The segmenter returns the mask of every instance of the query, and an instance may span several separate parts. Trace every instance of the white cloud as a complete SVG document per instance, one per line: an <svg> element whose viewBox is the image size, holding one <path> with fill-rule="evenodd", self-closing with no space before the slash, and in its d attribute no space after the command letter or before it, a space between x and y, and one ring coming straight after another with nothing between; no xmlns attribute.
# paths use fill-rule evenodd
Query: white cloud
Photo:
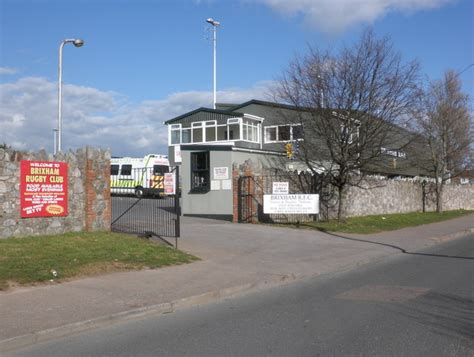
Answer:
<svg viewBox="0 0 474 357"><path fill-rule="evenodd" d="M63 88L63 126L62 145L63 149L73 149L87 145L112 149L112 155L140 156L149 153L167 153L167 128L162 122L202 106L212 106L212 92L193 91L174 93L161 100L149 100L136 104L130 103L125 96L115 92L104 91L94 88L65 84ZM13 82L0 83L0 143L6 143L18 149L36 150L42 148L49 152L53 151L53 131L57 123L57 84L41 77L25 77ZM265 95L273 82L261 82L248 89L235 88L218 91L217 96L220 102L240 103L254 98L265 99Z"/></svg>
<svg viewBox="0 0 474 357"><path fill-rule="evenodd" d="M17 69L8 67L0 67L0 75L12 75L17 73L18 71Z"/></svg>
<svg viewBox="0 0 474 357"><path fill-rule="evenodd" d="M354 25L361 24L370 24L379 19L392 12L401 12L407 14L422 10L428 10L440 7L456 0L254 0L265 4L271 8L283 14L293 16L301 16L305 23L322 31L328 33L340 33Z"/></svg>

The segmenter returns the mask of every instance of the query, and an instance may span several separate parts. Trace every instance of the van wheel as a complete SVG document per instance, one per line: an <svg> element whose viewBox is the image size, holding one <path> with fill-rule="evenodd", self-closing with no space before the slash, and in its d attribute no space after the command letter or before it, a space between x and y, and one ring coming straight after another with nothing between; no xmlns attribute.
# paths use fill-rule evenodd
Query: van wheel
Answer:
<svg viewBox="0 0 474 357"><path fill-rule="evenodd" d="M137 187L135 190L135 196L138 198L143 198L144 196L144 191L142 187Z"/></svg>

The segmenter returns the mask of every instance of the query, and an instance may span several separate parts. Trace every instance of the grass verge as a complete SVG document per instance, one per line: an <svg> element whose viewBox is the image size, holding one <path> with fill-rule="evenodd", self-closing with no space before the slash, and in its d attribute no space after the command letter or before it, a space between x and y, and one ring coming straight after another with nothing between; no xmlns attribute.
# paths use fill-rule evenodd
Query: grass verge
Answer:
<svg viewBox="0 0 474 357"><path fill-rule="evenodd" d="M335 220L331 220L326 222L313 222L301 223L299 227L311 228L325 231L347 233L367 234L400 229L403 228L438 222L462 216L474 212L469 210L454 210L441 213L431 212L417 212L402 214L392 214L355 217L348 218L345 223L340 223Z"/></svg>
<svg viewBox="0 0 474 357"><path fill-rule="evenodd" d="M129 235L107 232L100 232L88 233L83 232L58 235L11 238L0 240L0 290L6 290L11 286L29 284L48 281L60 281L76 277L96 275L113 271L149 268L155 268L192 262L199 259L198 258L167 246L134 237Z"/></svg>

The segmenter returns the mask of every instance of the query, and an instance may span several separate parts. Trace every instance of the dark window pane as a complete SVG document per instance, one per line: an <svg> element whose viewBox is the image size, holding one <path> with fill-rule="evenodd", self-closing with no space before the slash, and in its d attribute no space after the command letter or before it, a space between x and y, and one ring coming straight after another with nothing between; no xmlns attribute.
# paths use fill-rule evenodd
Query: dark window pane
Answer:
<svg viewBox="0 0 474 357"><path fill-rule="evenodd" d="M181 131L179 130L172 130L171 133L171 144L180 144L180 135Z"/></svg>
<svg viewBox="0 0 474 357"><path fill-rule="evenodd" d="M299 139L303 139L303 127L300 125L296 126L293 126L292 128L293 132L293 136L292 139L295 140Z"/></svg>
<svg viewBox="0 0 474 357"><path fill-rule="evenodd" d="M210 126L212 127L206 127L206 140L207 142L211 142L216 141L216 127L214 126Z"/></svg>
<svg viewBox="0 0 474 357"><path fill-rule="evenodd" d="M208 169L208 152L194 152L196 153L192 153L193 159L193 170L204 170Z"/></svg>
<svg viewBox="0 0 474 357"><path fill-rule="evenodd" d="M233 125L228 125L229 133L229 140L240 140L240 125L238 124L231 124Z"/></svg>
<svg viewBox="0 0 474 357"><path fill-rule="evenodd" d="M191 155L191 190L208 190L210 185L209 184L209 152L192 152Z"/></svg>
<svg viewBox="0 0 474 357"><path fill-rule="evenodd" d="M289 141L290 139L290 126L279 126L278 129L278 140L281 141Z"/></svg>
<svg viewBox="0 0 474 357"><path fill-rule="evenodd" d="M119 171L119 165L111 165L111 175L118 175Z"/></svg>
<svg viewBox="0 0 474 357"><path fill-rule="evenodd" d="M193 128L193 143L198 143L203 141L203 128L201 127L197 127L199 128Z"/></svg>
<svg viewBox="0 0 474 357"><path fill-rule="evenodd" d="M186 128L182 130L182 142L183 144L192 142L191 141L191 129L187 128Z"/></svg>
<svg viewBox="0 0 474 357"><path fill-rule="evenodd" d="M163 174L168 172L168 166L164 165L154 165L153 168L153 174L158 175L163 175Z"/></svg>
<svg viewBox="0 0 474 357"><path fill-rule="evenodd" d="M127 165L122 165L121 170L121 175L125 175L127 176L131 175L132 165L125 164Z"/></svg>

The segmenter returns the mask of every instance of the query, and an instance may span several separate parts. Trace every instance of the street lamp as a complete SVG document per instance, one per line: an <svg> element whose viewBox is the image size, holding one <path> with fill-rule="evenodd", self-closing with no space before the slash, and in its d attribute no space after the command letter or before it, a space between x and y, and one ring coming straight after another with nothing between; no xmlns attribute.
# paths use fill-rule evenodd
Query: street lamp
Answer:
<svg viewBox="0 0 474 357"><path fill-rule="evenodd" d="M61 150L62 121L62 53L64 45L68 43L72 43L76 47L80 47L84 45L84 41L81 39L66 39L61 42L59 49L59 60L58 73L59 71L58 80L58 112L57 135L57 139L55 147L55 154L59 153Z"/></svg>
<svg viewBox="0 0 474 357"><path fill-rule="evenodd" d="M221 23L217 21L212 18L209 18L205 21L213 26L213 98L214 96L213 103L213 108L216 109L216 33L217 28L220 24Z"/></svg>

